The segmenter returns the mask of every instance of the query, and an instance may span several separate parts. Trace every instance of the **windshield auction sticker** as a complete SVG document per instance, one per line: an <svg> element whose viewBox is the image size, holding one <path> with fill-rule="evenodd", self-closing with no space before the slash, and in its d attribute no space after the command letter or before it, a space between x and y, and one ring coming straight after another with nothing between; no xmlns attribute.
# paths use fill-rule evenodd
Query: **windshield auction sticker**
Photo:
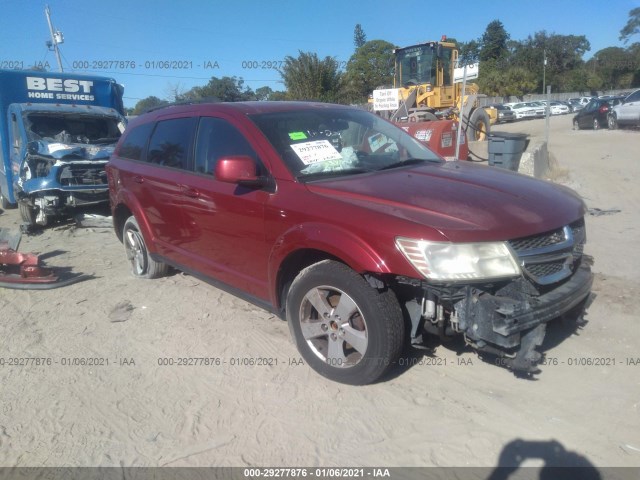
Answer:
<svg viewBox="0 0 640 480"><path fill-rule="evenodd" d="M334 160L341 160L342 156L339 153L328 140L319 140L290 145L291 147L305 165L307 165Z"/></svg>

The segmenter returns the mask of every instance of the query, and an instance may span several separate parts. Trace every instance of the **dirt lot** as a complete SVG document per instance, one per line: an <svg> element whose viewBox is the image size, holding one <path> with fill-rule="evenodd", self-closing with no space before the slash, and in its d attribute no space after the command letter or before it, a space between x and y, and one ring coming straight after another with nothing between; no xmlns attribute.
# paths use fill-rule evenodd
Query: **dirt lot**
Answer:
<svg viewBox="0 0 640 480"><path fill-rule="evenodd" d="M633 253L640 243L640 189L635 182L640 178L640 131L571 131L571 116L552 118L550 149L558 164L552 178L579 191L595 214L587 216L588 240L587 252L595 257L595 298L586 315L587 324L575 331L571 323L553 322L544 345L548 363L536 380L519 379L506 370L485 362L459 344L438 347L433 358L407 354L386 380L368 387L350 387L326 381L301 362L284 322L254 306L179 272L161 280L143 281L131 277L121 244L110 229L88 229L62 225L23 239L21 250L53 253L46 262L94 275L92 279L51 292L0 290L0 466L496 466L506 445L519 445L515 464L548 451L550 463L572 463L579 456L594 466L640 466L640 330L637 317L640 304L640 255ZM544 120L532 120L498 128L543 137ZM0 227L18 226L20 220L16 209L0 214ZM50 359L51 364L10 366L11 359ZM208 358L210 365L178 366L179 358ZM101 365L68 365L78 358L96 359ZM267 359L268 365L249 365L256 359Z"/></svg>

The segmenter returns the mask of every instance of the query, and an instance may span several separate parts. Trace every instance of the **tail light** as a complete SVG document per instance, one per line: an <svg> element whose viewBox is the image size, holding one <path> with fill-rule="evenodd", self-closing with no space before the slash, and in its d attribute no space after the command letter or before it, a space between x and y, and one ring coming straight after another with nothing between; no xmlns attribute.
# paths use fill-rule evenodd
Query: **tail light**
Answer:
<svg viewBox="0 0 640 480"><path fill-rule="evenodd" d="M599 112L602 113L607 113L605 112L609 111L609 106L607 105L603 105L599 108Z"/></svg>

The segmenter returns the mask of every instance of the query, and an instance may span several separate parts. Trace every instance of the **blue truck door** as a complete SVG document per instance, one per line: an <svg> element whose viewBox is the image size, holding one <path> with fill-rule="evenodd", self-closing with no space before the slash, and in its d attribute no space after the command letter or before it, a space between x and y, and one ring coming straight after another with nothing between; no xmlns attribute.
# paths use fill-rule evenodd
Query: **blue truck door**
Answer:
<svg viewBox="0 0 640 480"><path fill-rule="evenodd" d="M20 163L22 147L24 146L23 129L21 126L21 120L19 116L9 108L7 115L8 122L6 132L9 137L5 139L8 146L8 158L4 159L2 168L3 176L0 186L2 197L2 208L7 208L14 207L16 202L13 186L13 178L17 173Z"/></svg>
<svg viewBox="0 0 640 480"><path fill-rule="evenodd" d="M16 203L13 185L13 179L18 177L19 171L22 161L24 150L26 148L25 141L25 134L21 116L10 108L9 111L9 122L10 162L10 169L7 173L7 181L8 185L7 196L8 200L12 203Z"/></svg>

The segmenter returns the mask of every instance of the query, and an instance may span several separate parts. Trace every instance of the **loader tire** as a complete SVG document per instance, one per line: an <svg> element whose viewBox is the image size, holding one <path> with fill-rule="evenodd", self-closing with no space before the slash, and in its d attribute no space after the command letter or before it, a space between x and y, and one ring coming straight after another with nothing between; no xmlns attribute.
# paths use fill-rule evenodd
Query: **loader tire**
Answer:
<svg viewBox="0 0 640 480"><path fill-rule="evenodd" d="M485 141L490 133L490 118L486 111L482 108L476 108L472 113L469 122L468 128L471 129L471 134L468 136L475 141Z"/></svg>

